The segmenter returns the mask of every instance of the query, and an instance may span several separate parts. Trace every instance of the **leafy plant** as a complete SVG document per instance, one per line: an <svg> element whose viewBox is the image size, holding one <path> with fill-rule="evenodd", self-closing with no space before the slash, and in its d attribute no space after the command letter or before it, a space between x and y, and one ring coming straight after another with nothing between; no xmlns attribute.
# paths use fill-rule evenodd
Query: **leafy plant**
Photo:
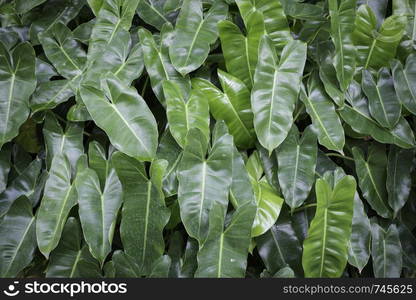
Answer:
<svg viewBox="0 0 416 300"><path fill-rule="evenodd" d="M13 0L0 3L0 277L146 277L416 277L416 156L416 36L415 1L411 0L156 0Z"/></svg>

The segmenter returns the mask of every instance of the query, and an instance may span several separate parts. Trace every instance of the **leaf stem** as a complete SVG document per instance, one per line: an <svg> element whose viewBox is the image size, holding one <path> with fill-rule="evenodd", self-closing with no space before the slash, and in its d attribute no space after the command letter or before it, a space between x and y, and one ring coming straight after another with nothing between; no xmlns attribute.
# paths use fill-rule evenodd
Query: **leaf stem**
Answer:
<svg viewBox="0 0 416 300"><path fill-rule="evenodd" d="M351 157L343 155L336 153L327 153L326 156L331 157L331 156L336 157L337 157L353 161L355 160Z"/></svg>
<svg viewBox="0 0 416 300"><path fill-rule="evenodd" d="M308 204L295 209L294 210L293 208L291 212L293 216L293 212L294 213L305 210L306 209L313 207L316 207L317 205L317 203L310 203L312 204Z"/></svg>

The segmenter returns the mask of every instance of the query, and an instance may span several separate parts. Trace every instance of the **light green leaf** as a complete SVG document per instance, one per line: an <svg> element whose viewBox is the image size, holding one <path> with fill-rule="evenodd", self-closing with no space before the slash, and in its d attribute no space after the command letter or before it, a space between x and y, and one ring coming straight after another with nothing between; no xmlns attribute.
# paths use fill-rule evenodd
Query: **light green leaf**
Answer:
<svg viewBox="0 0 416 300"><path fill-rule="evenodd" d="M112 144L121 151L135 158L148 161L154 158L157 146L157 138L158 136L156 122L153 115L144 101L134 88L127 87L123 84L113 75L109 74L107 78L102 80L101 85L103 91L87 85L81 86L81 97L96 124L106 132Z"/></svg>
<svg viewBox="0 0 416 300"><path fill-rule="evenodd" d="M101 190L99 179L95 171L91 169L87 168L77 174L75 182L76 189L78 193L79 214L85 239L89 247L91 254L99 261L102 266L107 256L110 252L118 212L122 203L122 189L121 184L114 169L110 171L106 179L105 188Z"/></svg>
<svg viewBox="0 0 416 300"><path fill-rule="evenodd" d="M207 94L193 90L192 90L188 100L185 96L179 86L173 81L163 81L163 87L166 104L166 112L169 124L169 129L172 135L180 146L184 148L186 136L190 129L197 128L202 132L207 139L209 138L209 125L210 121L208 101L204 98Z"/></svg>
<svg viewBox="0 0 416 300"><path fill-rule="evenodd" d="M356 192L356 186L355 179L351 176L344 176L336 181L335 174L326 173L323 179L318 179L315 186L317 202L317 209L308 231L308 235L303 244L304 249L302 259L302 263L305 273L305 277L340 277L342 274L347 263L347 253L348 243L351 233L351 227L353 215L354 196ZM334 182L332 187L329 181Z"/></svg>
<svg viewBox="0 0 416 300"><path fill-rule="evenodd" d="M416 86L411 82L415 82L416 78L416 54L412 54L407 57L405 68L399 60L392 60L391 65L393 76L394 86L399 100L404 107L415 115L416 115Z"/></svg>
<svg viewBox="0 0 416 300"><path fill-rule="evenodd" d="M181 10L176 23L175 30L175 36L171 46L169 48L169 55L173 65L178 72L183 76L195 70L201 66L206 59L210 49L210 45L214 43L218 36L217 23L226 18L228 11L228 6L221 0L214 1L208 12L204 16L201 0L184 0L181 6Z"/></svg>
<svg viewBox="0 0 416 300"><path fill-rule="evenodd" d="M230 132L234 139L236 146L243 149L250 148L254 145L255 139L255 134L253 126L253 114L251 110L250 93L244 83L235 77L218 69L218 75L223 92L221 91L210 82L203 79L194 79L192 82L193 87L201 99L206 98L208 99L210 110L215 119L218 121L224 120Z"/></svg>
<svg viewBox="0 0 416 300"><path fill-rule="evenodd" d="M251 95L251 102L254 115L254 127L261 145L267 149L270 153L284 141L293 123L293 116L292 116L299 91L302 74L306 58L306 45L299 41L291 41L285 46L279 61L271 42L268 37L263 37L260 44L259 55L262 59L258 62L255 73L253 89Z"/></svg>

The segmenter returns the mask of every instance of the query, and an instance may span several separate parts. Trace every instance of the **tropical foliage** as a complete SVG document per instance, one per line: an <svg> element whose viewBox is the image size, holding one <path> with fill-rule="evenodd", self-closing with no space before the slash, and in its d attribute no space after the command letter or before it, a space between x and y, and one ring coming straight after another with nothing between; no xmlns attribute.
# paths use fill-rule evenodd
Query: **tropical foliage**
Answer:
<svg viewBox="0 0 416 300"><path fill-rule="evenodd" d="M416 0L26 0L0 0L0 277L7 277L361 277L416 277L416 141Z"/></svg>

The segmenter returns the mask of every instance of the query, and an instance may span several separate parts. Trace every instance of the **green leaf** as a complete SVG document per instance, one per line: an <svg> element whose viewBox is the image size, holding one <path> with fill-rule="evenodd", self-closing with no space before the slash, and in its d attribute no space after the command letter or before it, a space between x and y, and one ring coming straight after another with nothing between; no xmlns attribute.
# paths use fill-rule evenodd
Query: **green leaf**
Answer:
<svg viewBox="0 0 416 300"><path fill-rule="evenodd" d="M370 221L366 214L362 201L356 192L354 199L354 209L352 223L352 230L350 239L348 245L348 263L356 267L361 272L367 264L370 256L371 236L371 228Z"/></svg>
<svg viewBox="0 0 416 300"><path fill-rule="evenodd" d="M92 63L100 54L105 49L112 43L114 38L116 37L119 30L124 30L128 31L130 29L132 20L135 13L135 11L140 0L132 0L128 1L120 0L107 0L102 2L100 9L95 13L98 13L91 35L88 53L88 63ZM94 6L98 8L99 4L94 4Z"/></svg>
<svg viewBox="0 0 416 300"><path fill-rule="evenodd" d="M326 177L335 176L327 172L322 179L318 179L315 186L317 202L317 209L308 231L308 235L304 242L303 246L304 250L302 258L302 263L306 277L341 277L347 262L347 252L348 244L351 234L351 227L353 215L354 195L356 191L356 186L355 179L351 176L344 176L332 185L327 181L331 179ZM332 177L332 181L337 180Z"/></svg>
<svg viewBox="0 0 416 300"><path fill-rule="evenodd" d="M354 43L357 48L357 64L365 69L370 67L377 68L388 65L389 60L393 59L396 53L396 49L403 35L406 22L406 18L402 16L391 16L385 20L380 28L378 30L376 16L370 7L364 4L359 7L357 11L357 16L355 22L355 29L352 36Z"/></svg>
<svg viewBox="0 0 416 300"><path fill-rule="evenodd" d="M169 163L163 180L163 188L164 192L167 197L177 194L178 187L177 172L179 163L182 157L182 150L180 146L176 142L172 136L169 130L165 130L165 131L161 138L157 152L157 158L165 160Z"/></svg>
<svg viewBox="0 0 416 300"><path fill-rule="evenodd" d="M254 75L258 57L258 50L261 37L264 35L265 31L263 16L260 12L255 11L246 18L246 25L247 35L244 36L237 25L227 20L220 21L218 24L219 36L227 70L231 74L244 82L248 89L251 89L254 82Z"/></svg>
<svg viewBox="0 0 416 300"><path fill-rule="evenodd" d="M402 247L403 263L403 268L413 271L416 270L416 239L406 225L400 223L397 227L399 232L400 242Z"/></svg>
<svg viewBox="0 0 416 300"><path fill-rule="evenodd" d="M393 83L393 79L387 68L381 68L378 73L377 82L368 70L363 70L362 81L362 88L369 101L369 111L373 118L382 126L392 130L401 117L401 106L396 94Z"/></svg>
<svg viewBox="0 0 416 300"><path fill-rule="evenodd" d="M196 91L192 90L188 100L185 96L178 85L173 81L163 81L163 87L166 104L166 112L169 124L170 124L169 129L176 142L183 148L185 144L186 136L191 128L198 128L208 140L209 137L209 125L210 121L208 101L202 97L206 96L206 93L202 96Z"/></svg>
<svg viewBox="0 0 416 300"><path fill-rule="evenodd" d="M46 110L53 109L60 104L67 101L67 100L75 95L71 86L72 80L61 79L63 80L46 81L38 85L34 93L31 98L30 103L30 107L32 111L32 114L42 111Z"/></svg>
<svg viewBox="0 0 416 300"><path fill-rule="evenodd" d="M293 126L287 137L277 150L278 168L278 175L280 187L284 196L285 202L293 209L301 206L308 196L315 180L315 170L317 158L317 149L316 137L310 126L306 128L301 138L299 138L299 132L295 124Z"/></svg>
<svg viewBox="0 0 416 300"><path fill-rule="evenodd" d="M285 46L279 61L273 48L271 40L267 37L263 37L260 44L259 55L262 59L258 62L255 73L254 82L251 98L251 102L254 115L254 127L261 145L267 149L270 153L284 141L293 123L293 116L292 116L299 91L302 74L306 58L306 45L299 41L291 41Z"/></svg>
<svg viewBox="0 0 416 300"><path fill-rule="evenodd" d="M132 258L121 250L116 250L113 255L112 257L112 261L114 266L115 271L115 275L118 277L127 278L137 278L142 276L142 271Z"/></svg>
<svg viewBox="0 0 416 300"><path fill-rule="evenodd" d="M162 180L166 170L167 165L166 161L160 160L153 161L150 170L150 180L147 176L143 164L119 152L112 154L112 163L116 170L122 184L124 197L124 203L122 211L121 228L121 238L126 254L131 256L144 274L149 275L152 270L152 266L159 257L163 254L165 246L162 233L165 226L168 222L169 218L169 210L166 208L162 188Z"/></svg>
<svg viewBox="0 0 416 300"><path fill-rule="evenodd" d="M401 118L395 127L390 131L378 125L378 123L372 119L369 112L367 99L362 95L360 86L355 81L350 87L347 98L351 105L345 105L339 112L340 115L345 122L356 132L362 134L369 135L377 141L381 143L394 144L400 147L408 149L415 147L415 140L413 132L411 128L405 119Z"/></svg>
<svg viewBox="0 0 416 300"><path fill-rule="evenodd" d="M0 277L16 277L33 259L36 247L35 222L35 217L33 216L31 203L29 201L24 195L14 202L7 214L4 217L1 222L0 231L2 238L0 244Z"/></svg>
<svg viewBox="0 0 416 300"><path fill-rule="evenodd" d="M381 216L385 218L389 218L392 217L392 213L389 207L387 199L386 180L386 176L387 158L385 152L385 147L376 145L370 147L367 158L366 160L361 149L354 147L352 150L354 157L356 171L359 181L359 185L364 197L373 209Z"/></svg>
<svg viewBox="0 0 416 300"><path fill-rule="evenodd" d="M210 227L207 239L199 250L198 257L198 268L194 277L211 277L220 278L229 277L236 278L245 276L250 239L250 233L256 209L253 203L245 203L238 208L233 214L229 225L224 230L224 219L222 215L222 209L217 209L219 206L214 206L210 220Z"/></svg>
<svg viewBox="0 0 416 300"><path fill-rule="evenodd" d="M14 48L10 53L0 41L0 70L1 74L0 83L0 115L2 120L0 124L0 149L7 142L14 138L19 133L19 128L26 120L29 114L29 97L34 91L36 86L35 69L35 51L29 43L23 43Z"/></svg>
<svg viewBox="0 0 416 300"><path fill-rule="evenodd" d="M268 184L266 180L264 180L259 182L253 187L256 199L257 206L257 210L253 226L251 236L255 237L260 235L267 231L276 221L280 213L280 211L284 201L281 197L278 196L274 188Z"/></svg>
<svg viewBox="0 0 416 300"><path fill-rule="evenodd" d="M255 199L253 190L251 184L250 178L245 165L242 155L238 151L236 147L234 147L233 155L232 172L232 182L230 192L230 200L235 209L238 209L238 207L248 202L255 203Z"/></svg>
<svg viewBox="0 0 416 300"><path fill-rule="evenodd" d="M153 115L144 101L134 88L127 87L111 74L101 82L102 91L87 85L81 86L81 97L96 124L106 132L111 142L116 148L130 156L142 160L148 161L154 158L157 146L157 138L158 136L156 122Z"/></svg>
<svg viewBox="0 0 416 300"><path fill-rule="evenodd" d="M64 154L68 159L71 165L73 171L79 158L83 153L83 127L76 123L68 123L64 131L59 122L55 117L53 113L48 113L46 116L43 131L46 149L46 159L47 167L50 168L53 158L59 154Z"/></svg>
<svg viewBox="0 0 416 300"><path fill-rule="evenodd" d="M178 173L179 186L178 191L178 199L180 207L181 219L189 235L198 240L201 245L208 235L209 220L210 212L215 205L219 205L223 206L223 215L225 215L228 199L228 191L231 185L232 179L232 172L233 146L232 137L226 134L214 142L211 151L206 159L207 145L207 141L200 130L196 129L191 129L188 134L186 140L186 144L181 162L180 163Z"/></svg>
<svg viewBox="0 0 416 300"><path fill-rule="evenodd" d="M331 18L331 35L335 48L334 66L337 71L336 75L342 90L345 91L348 87L354 75L356 62L356 49L352 40L352 33L354 30L355 15L356 7L356 0L339 1L337 0L329 0L328 4Z"/></svg>
<svg viewBox="0 0 416 300"><path fill-rule="evenodd" d="M97 174L93 169L86 168L77 175L75 182L76 189L78 194L79 214L85 239L93 256L99 261L102 266L107 256L110 252L112 243L117 215L122 203L122 189L121 184L114 169L110 170L106 180L104 190L101 189L99 179Z"/></svg>
<svg viewBox="0 0 416 300"><path fill-rule="evenodd" d="M181 7L180 6L176 7L169 7L169 0L144 0L139 2L137 9L137 13L140 17L143 20L147 23L151 25L159 30L162 28L165 23L174 23L177 14L177 10Z"/></svg>
<svg viewBox="0 0 416 300"><path fill-rule="evenodd" d="M52 63L60 75L68 79L79 78L83 71L87 56L85 52L82 48L79 42L74 39L71 30L62 23L58 22L47 31L40 34L39 38L46 55Z"/></svg>
<svg viewBox="0 0 416 300"><path fill-rule="evenodd" d="M62 237L56 249L51 254L49 262L46 271L46 277L53 278L97 278L101 276L101 273L98 262L92 257L86 245L82 246L82 232L78 220L70 216L67 221L63 230Z"/></svg>
<svg viewBox="0 0 416 300"><path fill-rule="evenodd" d="M300 234L297 222L298 215L290 216L287 210L284 210L275 225L274 225L264 234L255 239L259 254L265 265L269 273L273 274L286 266L290 266L295 272L297 276L303 276L303 272L301 260L302 256L302 243L303 239L301 234Z"/></svg>
<svg viewBox="0 0 416 300"><path fill-rule="evenodd" d="M149 278L168 278L169 270L170 267L172 262L170 257L168 256L170 255L162 255L154 264L152 270L149 276Z"/></svg>
<svg viewBox="0 0 416 300"><path fill-rule="evenodd" d="M7 145L0 150L0 193L1 193L5 190L7 185L8 175L10 171L11 163L11 151L12 149L10 144Z"/></svg>
<svg viewBox="0 0 416 300"><path fill-rule="evenodd" d="M250 0L237 0L236 3L240 11L242 17L246 26L249 27L250 19L252 17L252 13L260 12L263 15L265 28L268 35L271 39L279 54L284 47L292 38L286 17L282 5L279 1L274 1L262 0L258 1Z"/></svg>
<svg viewBox="0 0 416 300"><path fill-rule="evenodd" d="M95 171L100 181L101 187L104 188L107 176L112 168L111 162L108 158L107 151L102 147L100 143L96 141L92 141L89 145L88 150L89 167ZM110 153L112 149L109 149Z"/></svg>
<svg viewBox="0 0 416 300"><path fill-rule="evenodd" d="M181 10L176 23L175 30L175 36L173 41L169 48L169 55L173 65L178 72L183 76L195 70L201 66L206 59L210 49L210 45L214 43L218 36L217 23L221 20L225 19L228 13L228 6L221 0L214 1L208 12L204 16L201 0L184 0L181 6Z"/></svg>
<svg viewBox="0 0 416 300"><path fill-rule="evenodd" d="M169 25L165 25L162 29L160 39L160 43L158 46L149 30L142 28L140 28L138 32L143 53L143 57L146 70L149 76L153 91L161 103L165 106L165 100L162 85L165 80L173 81L179 86L184 94L188 95L191 86L189 76L182 77L171 64L169 56L169 45L171 45L173 37L173 28Z"/></svg>
<svg viewBox="0 0 416 300"><path fill-rule="evenodd" d="M301 101L305 104L307 113L311 116L313 126L317 133L319 143L327 148L327 149L342 152L345 144L345 137L343 128L339 117L332 102L327 95L321 83L318 78L317 73L310 78L308 85L308 94L302 90L301 93Z"/></svg>
<svg viewBox="0 0 416 300"><path fill-rule="evenodd" d="M42 161L38 158L34 159L11 183L0 195L0 217L7 213L14 201L20 197L25 196L31 200L32 204L36 204L31 199L35 191L38 177L41 170L42 165Z"/></svg>
<svg viewBox="0 0 416 300"><path fill-rule="evenodd" d="M210 82L203 79L194 79L192 82L193 87L201 98L205 97L208 99L210 110L214 118L218 121L224 120L232 136L237 147L244 149L253 147L255 140L255 134L253 126L253 114L251 110L250 93L244 83L235 77L218 69L218 75L223 91L221 91Z"/></svg>
<svg viewBox="0 0 416 300"><path fill-rule="evenodd" d="M46 182L44 194L39 208L37 212L36 229L36 233L39 249L46 258L48 258L51 251L58 245L66 220L71 209L77 202L77 195L75 187L71 179L71 166L68 160L64 154L57 154L53 159L50 169L49 176Z"/></svg>
<svg viewBox="0 0 416 300"><path fill-rule="evenodd" d="M416 115L416 89L413 83L416 79L416 54L412 54L408 56L404 69L401 62L397 60L392 60L391 65L393 76L394 86L399 100L404 107L415 115Z"/></svg>
<svg viewBox="0 0 416 300"><path fill-rule="evenodd" d="M95 16L97 16L104 2L104 0L87 0L88 4L92 10Z"/></svg>
<svg viewBox="0 0 416 300"><path fill-rule="evenodd" d="M372 254L374 276L377 278L399 278L402 270L402 250L398 231L396 225L392 223L386 231L382 227L372 220L371 228L372 238L372 248L371 252Z"/></svg>
<svg viewBox="0 0 416 300"><path fill-rule="evenodd" d="M414 158L415 152L414 150L407 150L392 146L390 149L388 156L387 175L386 185L388 194L388 202L393 211L394 216L397 216L397 214L406 203L409 197L412 183L412 178L411 176L414 166L411 162Z"/></svg>

